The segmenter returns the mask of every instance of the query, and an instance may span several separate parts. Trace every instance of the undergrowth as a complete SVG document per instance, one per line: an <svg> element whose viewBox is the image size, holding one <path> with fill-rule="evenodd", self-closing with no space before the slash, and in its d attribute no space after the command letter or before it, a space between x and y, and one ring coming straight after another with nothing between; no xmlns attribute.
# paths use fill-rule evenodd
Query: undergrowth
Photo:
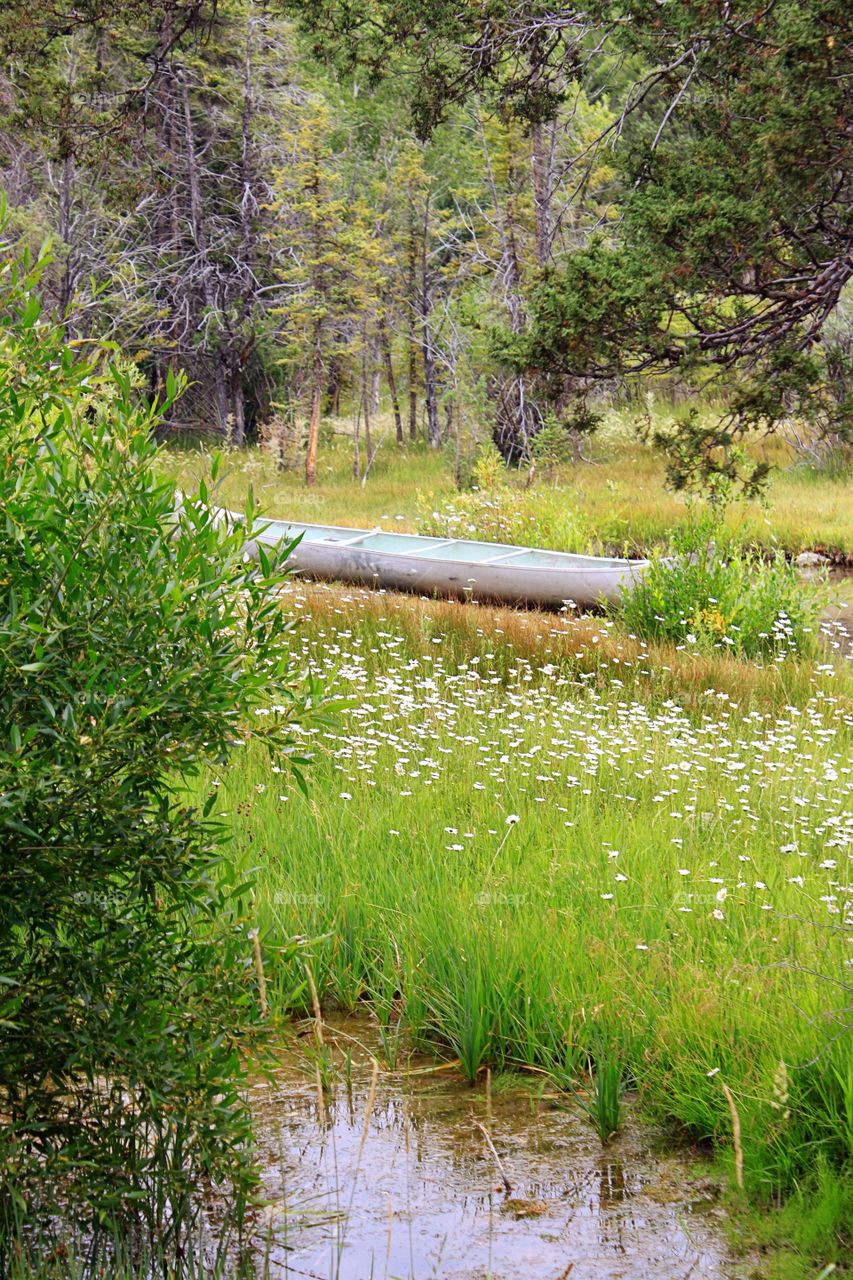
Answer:
<svg viewBox="0 0 853 1280"><path fill-rule="evenodd" d="M705 516L676 532L666 553L654 553L646 573L625 593L615 612L628 629L648 639L663 640L699 651L729 648L738 658L787 657L794 654L813 659L819 650L819 620L828 595L820 578L805 582L795 566L778 552L770 561L749 550L732 544L718 518Z"/></svg>

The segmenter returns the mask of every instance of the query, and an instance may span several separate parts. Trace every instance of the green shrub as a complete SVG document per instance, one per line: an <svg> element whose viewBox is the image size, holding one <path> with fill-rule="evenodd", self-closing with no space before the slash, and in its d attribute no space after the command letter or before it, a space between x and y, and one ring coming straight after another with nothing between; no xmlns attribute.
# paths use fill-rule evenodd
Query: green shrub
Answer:
<svg viewBox="0 0 853 1280"><path fill-rule="evenodd" d="M245 894L222 866L222 832L212 815L213 795L202 813L181 800L183 780L227 756L258 728L274 750L289 749L288 722L304 708L305 690L292 683L282 644L287 624L269 590L269 561L254 564L244 556L245 533L216 524L204 488L176 511L175 483L161 476L151 435L157 415L140 404L129 375L99 349L83 358L40 313L37 288L45 257L32 268L7 262L0 276L0 989L0 1271L21 1246L12 1233L40 1240L53 1228L122 1239L153 1256L179 1256L198 1190L216 1184L239 1212L253 1184L248 1113L240 1092L239 1035L257 1018L252 950L238 912ZM251 712L261 698L282 709L256 720Z"/></svg>
<svg viewBox="0 0 853 1280"><path fill-rule="evenodd" d="M539 473L553 474L557 469L574 461L577 453L577 437L573 437L562 424L553 419L548 419L532 439L531 446L531 453Z"/></svg>
<svg viewBox="0 0 853 1280"><path fill-rule="evenodd" d="M473 487L481 491L489 491L502 488L506 485L506 463L493 441L490 439L479 446L472 468Z"/></svg>
<svg viewBox="0 0 853 1280"><path fill-rule="evenodd" d="M645 576L625 594L617 610L629 631L646 638L666 640L690 649L729 649L740 657L777 657L793 654L808 657L816 652L824 590L821 581L806 582L780 552L770 562L746 549L723 544L721 524L714 516L698 519L674 535L669 552L653 556Z"/></svg>

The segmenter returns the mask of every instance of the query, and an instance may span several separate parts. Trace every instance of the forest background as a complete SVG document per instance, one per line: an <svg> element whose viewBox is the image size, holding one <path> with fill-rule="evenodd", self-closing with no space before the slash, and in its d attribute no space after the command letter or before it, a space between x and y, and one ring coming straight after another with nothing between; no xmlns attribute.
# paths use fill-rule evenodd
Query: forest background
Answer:
<svg viewBox="0 0 853 1280"><path fill-rule="evenodd" d="M478 446L492 437L508 462L532 463L534 438L576 459L609 404L633 405L655 435L648 397L661 394L685 406L674 428L662 433L675 483L686 488L738 478L753 488L764 480L766 461L743 458L736 444L751 433L780 429L811 462L836 464L849 442L853 332L843 290L851 271L849 93L850 23L841 4L775 5L736 13L730 5L589 4L579 11L541 5L259 4L252 0L162 0L157 4L52 3L32 12L15 0L0 19L0 183L9 195L12 239L33 249L50 236L54 262L42 286L70 341L113 340L154 399L171 373L186 372L190 387L165 419L168 433L271 442L279 460L316 481L321 420L347 412L357 425L355 470L371 464L376 414L388 411L398 443L421 438L452 450L456 480L465 486Z"/></svg>

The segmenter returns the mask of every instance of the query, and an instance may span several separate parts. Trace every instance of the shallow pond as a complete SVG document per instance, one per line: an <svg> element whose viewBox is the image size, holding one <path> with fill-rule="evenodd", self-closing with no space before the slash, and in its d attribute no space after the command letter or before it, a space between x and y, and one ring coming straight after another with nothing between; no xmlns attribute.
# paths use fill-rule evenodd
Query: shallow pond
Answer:
<svg viewBox="0 0 853 1280"><path fill-rule="evenodd" d="M823 612L823 629L830 649L849 657L853 657L853 568L835 568L830 570L827 576L832 595L832 601Z"/></svg>
<svg viewBox="0 0 853 1280"><path fill-rule="evenodd" d="M283 1051L272 1082L257 1082L251 1091L268 1199L266 1254L270 1277L311 1277L317 1280L482 1280L604 1280L685 1280L689 1277L732 1278L751 1274L747 1264L735 1261L727 1251L715 1185L692 1174L687 1163L664 1150L658 1136L633 1124L629 1110L624 1129L605 1148L578 1110L561 1106L542 1081L514 1079L469 1087L453 1071L413 1058L396 1071L374 1073L370 1054L379 1047L375 1035L363 1020L342 1020L325 1028L328 1049L337 1066L336 1082L322 1100L310 1063L313 1041L310 1033ZM507 1191L483 1130L490 1138L512 1191Z"/></svg>

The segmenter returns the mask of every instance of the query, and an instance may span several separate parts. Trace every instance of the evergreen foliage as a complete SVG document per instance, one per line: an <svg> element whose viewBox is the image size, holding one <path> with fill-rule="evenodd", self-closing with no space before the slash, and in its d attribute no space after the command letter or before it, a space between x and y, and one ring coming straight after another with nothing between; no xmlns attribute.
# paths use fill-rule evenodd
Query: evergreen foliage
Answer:
<svg viewBox="0 0 853 1280"><path fill-rule="evenodd" d="M725 369L730 410L715 439L686 435L699 474L727 464L726 446L751 428L772 429L796 410L832 439L850 440L850 393L832 394L838 364L818 342L853 270L850 66L853 43L848 5L832 0L805 6L790 0L764 7L694 3L663 6L653 0L614 4L604 0L568 12L537 3L472 6L315 2L300 7L302 23L323 39L323 49L338 65L363 66L375 80L392 66L416 74L411 106L416 125L427 132L447 115L449 105L480 93L533 129L557 117L576 83L612 94L615 110L591 146L591 154L612 143L618 174L614 195L619 225L543 263L544 275L532 283L525 322L506 325L494 343L497 356L519 373L555 384L668 369L689 377L706 368ZM582 188L588 161L583 150L568 162ZM763 477L747 467L743 479L753 488ZM674 465L671 479L684 484L683 468Z"/></svg>

